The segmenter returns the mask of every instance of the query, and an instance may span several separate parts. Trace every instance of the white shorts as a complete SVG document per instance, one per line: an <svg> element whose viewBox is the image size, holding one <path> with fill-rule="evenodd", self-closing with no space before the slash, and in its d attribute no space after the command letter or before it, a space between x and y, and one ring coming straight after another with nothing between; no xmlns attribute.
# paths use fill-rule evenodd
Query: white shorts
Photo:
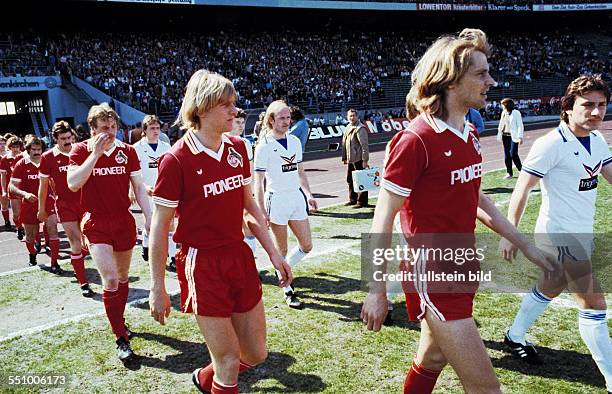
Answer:
<svg viewBox="0 0 612 394"><path fill-rule="evenodd" d="M308 217L308 208L306 196L300 188L298 190L289 192L285 191L279 192L266 192L265 199L266 212L269 216L272 223L279 225L287 225L289 220L306 220Z"/></svg>
<svg viewBox="0 0 612 394"><path fill-rule="evenodd" d="M590 261L594 248L594 243L592 234L535 234L535 238L536 246L546 253L555 258L557 262L562 263L565 261Z"/></svg>

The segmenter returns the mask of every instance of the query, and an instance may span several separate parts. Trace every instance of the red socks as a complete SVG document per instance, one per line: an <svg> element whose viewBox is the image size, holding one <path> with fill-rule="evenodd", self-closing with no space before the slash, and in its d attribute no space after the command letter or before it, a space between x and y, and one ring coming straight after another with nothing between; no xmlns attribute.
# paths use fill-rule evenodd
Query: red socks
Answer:
<svg viewBox="0 0 612 394"><path fill-rule="evenodd" d="M48 242L50 249L50 253L51 265L56 265L58 264L57 259L58 261L59 251L59 239L52 239L54 240L49 240Z"/></svg>
<svg viewBox="0 0 612 394"><path fill-rule="evenodd" d="M211 390L211 394L237 394L239 393L237 384L232 386L226 386L216 382L217 381L213 381Z"/></svg>
<svg viewBox="0 0 612 394"><path fill-rule="evenodd" d="M214 382L213 378L214 374L213 365L211 362L209 365L202 369L198 373L198 378L200 385L204 390L213 392L212 390ZM252 368L252 366L240 360L239 374L248 369Z"/></svg>
<svg viewBox="0 0 612 394"><path fill-rule="evenodd" d="M112 330L116 337L116 338L123 337L128 340L124 322L123 313L125 307L125 303L122 303L122 300L119 289L112 291L105 289L104 288L102 297L107 317L111 326Z"/></svg>
<svg viewBox="0 0 612 394"><path fill-rule="evenodd" d="M82 253L75 254L71 253L71 263L74 270L75 275L80 285L88 284L88 280L85 271L84 262L84 258Z"/></svg>
<svg viewBox="0 0 612 394"><path fill-rule="evenodd" d="M50 247L50 241L48 232L47 228L46 223L43 223L43 232L45 240L45 245Z"/></svg>
<svg viewBox="0 0 612 394"><path fill-rule="evenodd" d="M404 383L404 394L431 394L441 371L432 371L425 368L413 361L412 365L406 376Z"/></svg>
<svg viewBox="0 0 612 394"><path fill-rule="evenodd" d="M2 216L4 220L5 224L9 224L10 222L9 215L9 211L8 209L6 210L2 210Z"/></svg>
<svg viewBox="0 0 612 394"><path fill-rule="evenodd" d="M123 318L128 298L129 292L129 280L127 280L124 282L119 281L118 292L118 294L119 300L122 306L121 313L122 318ZM124 318L123 321L125 321Z"/></svg>
<svg viewBox="0 0 612 394"><path fill-rule="evenodd" d="M30 242L26 241L25 243L28 251L30 255L36 255L37 253L34 244L34 242Z"/></svg>

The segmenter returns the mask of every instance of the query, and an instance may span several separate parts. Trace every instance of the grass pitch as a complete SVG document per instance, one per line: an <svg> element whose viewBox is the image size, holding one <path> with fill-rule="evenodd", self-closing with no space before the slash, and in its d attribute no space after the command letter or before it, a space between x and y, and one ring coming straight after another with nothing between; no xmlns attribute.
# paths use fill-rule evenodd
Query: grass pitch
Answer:
<svg viewBox="0 0 612 394"><path fill-rule="evenodd" d="M272 273L268 272L263 276L268 333L269 358L265 363L242 375L239 384L241 392L268 393L399 393L418 343L419 324L407 321L403 296L396 296L393 316L397 324L378 333L367 332L358 317L365 294L360 289L360 234L368 231L373 211L333 207L311 217L315 248L309 257L295 268L296 286L307 307L301 311L290 310L284 303ZM76 285L67 277L56 277L42 271L31 271L0 277L0 333L5 339L0 342L0 370L5 384L9 374L69 375L67 387L32 387L0 385L0 392L65 392L172 393L195 392L190 377L192 370L209 362L208 352L193 317L178 312L178 295L172 297L174 308L167 326L160 326L150 318L147 305L148 269L136 249L131 272L131 299L136 301L126 312L126 320L137 334L131 344L140 358L127 369L116 359L113 340L100 299L84 300L76 291ZM541 367L528 367L503 351L502 338L520 304L519 295L482 292L477 296L474 316L505 393L604 393L603 379L578 334L576 310L559 301L549 308L529 333L546 363ZM515 180L501 180L503 172L493 172L484 176L482 188L505 211ZM599 188L596 232L604 233L612 228L608 212L612 203L612 188L604 181ZM435 393L459 393L463 390L452 369L447 367L439 378ZM533 229L540 198L536 195L531 197L521 228L528 233ZM176 281L170 275L168 282L172 289ZM262 262L264 258L260 253L257 261ZM478 231L488 231L479 225Z"/></svg>

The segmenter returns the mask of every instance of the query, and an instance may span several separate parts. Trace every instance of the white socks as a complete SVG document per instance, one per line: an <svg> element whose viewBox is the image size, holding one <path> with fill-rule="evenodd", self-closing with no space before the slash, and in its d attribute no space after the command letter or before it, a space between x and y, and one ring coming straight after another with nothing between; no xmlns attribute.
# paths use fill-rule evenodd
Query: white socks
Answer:
<svg viewBox="0 0 612 394"><path fill-rule="evenodd" d="M296 245L290 252L286 259L287 262L292 268L308 254L308 252L303 252L299 246L300 245Z"/></svg>
<svg viewBox="0 0 612 394"><path fill-rule="evenodd" d="M246 236L244 239L244 241L251 249L253 253L254 254L255 254L257 247L257 241L255 236Z"/></svg>
<svg viewBox="0 0 612 394"><path fill-rule="evenodd" d="M520 308L508 333L510 339L514 342L523 343L521 344L526 345L525 338L527 331L531 326L544 311L550 302L551 300L539 291L535 285L531 292L531 293L524 295Z"/></svg>
<svg viewBox="0 0 612 394"><path fill-rule="evenodd" d="M605 380L607 391L612 392L612 342L609 335L606 314L606 310L583 309L579 309L579 330L582 339L591 353L593 359L596 363Z"/></svg>
<svg viewBox="0 0 612 394"><path fill-rule="evenodd" d="M142 231L142 247L148 248L149 246L149 238L148 233L144 228Z"/></svg>
<svg viewBox="0 0 612 394"><path fill-rule="evenodd" d="M171 259L172 258L176 257L176 243L172 240L174 232L170 232L168 235L168 255Z"/></svg>

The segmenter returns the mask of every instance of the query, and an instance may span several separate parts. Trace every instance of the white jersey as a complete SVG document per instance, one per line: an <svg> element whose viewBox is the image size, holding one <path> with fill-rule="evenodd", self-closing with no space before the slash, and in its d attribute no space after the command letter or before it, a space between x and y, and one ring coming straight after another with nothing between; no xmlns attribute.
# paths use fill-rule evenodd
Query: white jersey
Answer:
<svg viewBox="0 0 612 394"><path fill-rule="evenodd" d="M302 149L300 140L293 135L287 134L287 149L271 135L267 135L259 141L255 150L255 158L254 165L255 171L261 171L266 172L266 188L268 192L296 191L300 189L298 169L298 163L302 163Z"/></svg>
<svg viewBox="0 0 612 394"><path fill-rule="evenodd" d="M522 170L539 178L542 192L542 201L535 229L535 233L563 233L584 234L593 232L598 176L603 166L612 164L612 156L605 140L599 131L593 131L590 135L590 153L569 129L566 123L561 122L560 126L536 140L523 164Z"/></svg>
<svg viewBox="0 0 612 394"><path fill-rule="evenodd" d="M160 157L165 153L171 149L170 145L162 140L158 140L156 151L148 144L146 137L143 138L133 145L138 155L144 183L148 186L153 187L157 181L158 173L158 165Z"/></svg>
<svg viewBox="0 0 612 394"><path fill-rule="evenodd" d="M254 155L253 146L251 142L246 138L242 137L240 137L245 144L245 145L247 152L249 162L253 161L254 159Z"/></svg>

